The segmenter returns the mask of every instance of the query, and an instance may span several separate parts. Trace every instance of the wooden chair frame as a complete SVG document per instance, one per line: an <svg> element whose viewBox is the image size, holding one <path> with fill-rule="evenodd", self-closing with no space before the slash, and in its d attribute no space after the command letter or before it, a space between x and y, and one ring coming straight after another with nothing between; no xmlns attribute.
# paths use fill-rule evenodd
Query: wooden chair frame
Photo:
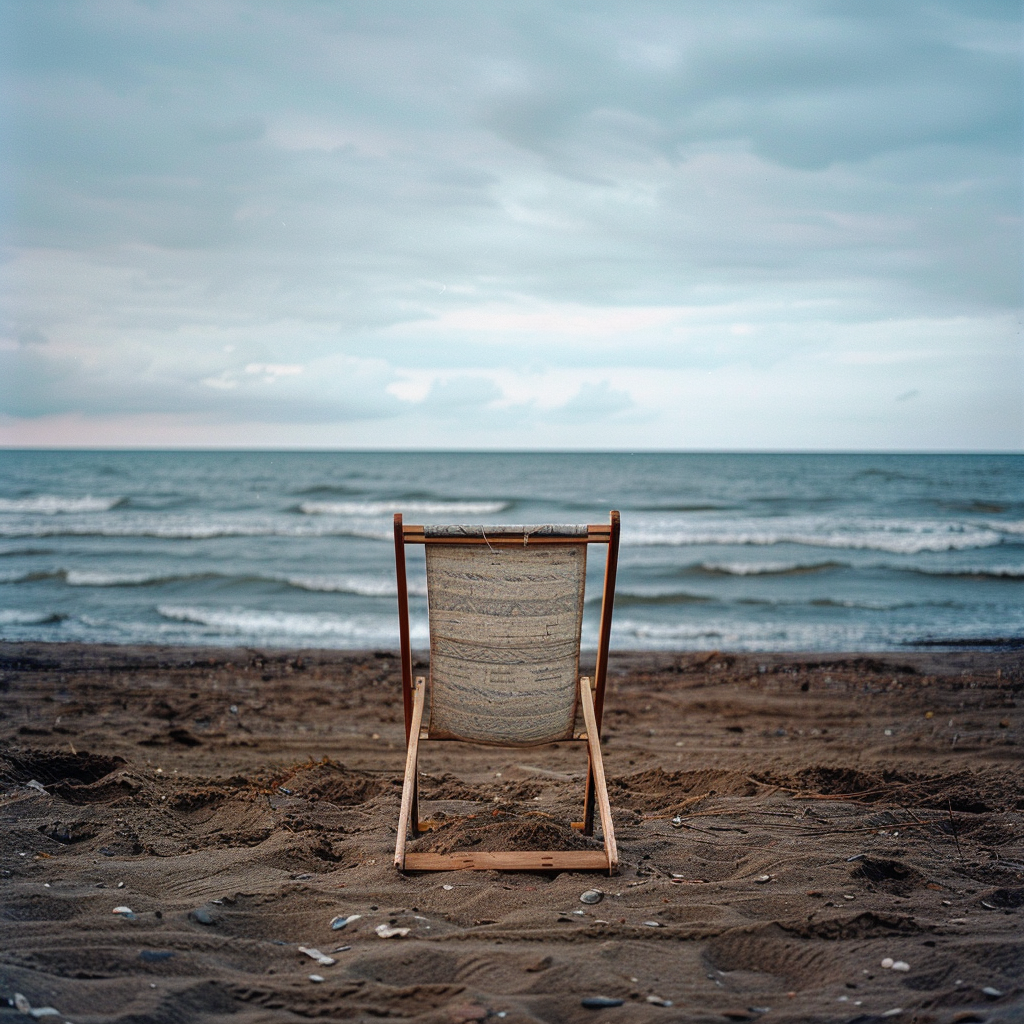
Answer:
<svg viewBox="0 0 1024 1024"><path fill-rule="evenodd" d="M609 524L588 525L586 534L575 536L539 535L531 531L482 536L439 537L427 536L422 525L404 525L401 513L394 516L394 530L407 756L394 863L399 871L474 869L529 870L606 870L611 875L616 869L618 857L603 765L600 742L618 554L620 519L618 511L611 511ZM408 834L415 838L430 828L430 823L419 820L418 791L418 757L420 741L432 739L422 725L428 682L422 675L414 678L410 635L405 550L406 544L484 544L491 548L565 544L604 544L607 548L596 664L593 678L579 678L579 698L585 730L566 742L585 742L588 750L588 768L582 821L571 824L586 835L593 835L595 806L600 818L604 844L604 850L459 852L446 854L406 852Z"/></svg>

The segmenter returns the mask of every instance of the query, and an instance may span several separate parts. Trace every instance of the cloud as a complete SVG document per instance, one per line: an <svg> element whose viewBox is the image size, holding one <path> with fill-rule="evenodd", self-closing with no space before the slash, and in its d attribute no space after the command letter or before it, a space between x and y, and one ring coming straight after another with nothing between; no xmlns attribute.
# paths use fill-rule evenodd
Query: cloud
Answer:
<svg viewBox="0 0 1024 1024"><path fill-rule="evenodd" d="M555 419L578 423L584 423L607 419L617 414L634 407L635 404L627 391L613 388L606 380L599 383L584 383L576 394L556 411Z"/></svg>
<svg viewBox="0 0 1024 1024"><path fill-rule="evenodd" d="M1019 6L1002 3L825 4L780 0L754 5L665 2L491 5L455 0L362 4L99 0L89 4L8 4L0 115L8 144L4 178L0 407L13 417L155 415L309 424L393 424L396 439L465 446L514 436L565 406L558 428L569 441L587 409L621 403L613 418L653 445L684 445L692 435L646 385L622 384L631 373L681 381L689 374L806 373L815 360L858 368L863 406L919 387L889 375L932 350L942 378L899 407L922 437L948 443L948 422L929 400L969 378L994 396L987 446L1024 443L1000 373L1019 373L1021 104ZM814 442L827 434L793 407L775 410ZM843 447L884 430L852 417ZM742 423L741 395L720 394L720 414ZM919 324L935 324L942 344L916 338ZM943 324L960 324L961 342L950 349ZM892 444L902 445L907 424L893 418Z"/></svg>

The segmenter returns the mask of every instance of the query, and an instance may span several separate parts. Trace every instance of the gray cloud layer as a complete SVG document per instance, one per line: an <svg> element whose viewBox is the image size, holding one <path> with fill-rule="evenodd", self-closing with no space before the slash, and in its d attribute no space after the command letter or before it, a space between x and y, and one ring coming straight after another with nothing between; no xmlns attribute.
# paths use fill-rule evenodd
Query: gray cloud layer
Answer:
<svg viewBox="0 0 1024 1024"><path fill-rule="evenodd" d="M905 445L908 416L918 445L1020 445L1019 375L1021 87L1017 3L394 3L94 2L3 4L5 131L14 139L6 175L6 316L0 406L11 417L181 415L242 422L377 423L386 443L510 443L540 424L562 423L564 444L594 420L633 430L628 443L700 443L655 395L658 378L686 391L702 373L716 409L742 416L740 377L759 372L767 389L784 379L827 419L833 404L813 397L832 375L868 417L829 443ZM984 400L998 410L984 438L959 440L943 410L961 395L965 414ZM877 404L912 392L886 438ZM801 419L773 443L823 436Z"/></svg>

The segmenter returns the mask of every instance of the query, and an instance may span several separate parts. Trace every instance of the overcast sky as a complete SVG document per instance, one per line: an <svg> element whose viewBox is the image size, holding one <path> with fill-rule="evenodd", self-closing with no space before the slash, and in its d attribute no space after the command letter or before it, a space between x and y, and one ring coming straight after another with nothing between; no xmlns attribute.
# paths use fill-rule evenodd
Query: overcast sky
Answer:
<svg viewBox="0 0 1024 1024"><path fill-rule="evenodd" d="M665 2L180 0L3 1L2 16L3 327L0 333L0 444L333 447L1015 449L1024 448L1024 363L1021 320L1021 23L1019 2L671 0Z"/></svg>

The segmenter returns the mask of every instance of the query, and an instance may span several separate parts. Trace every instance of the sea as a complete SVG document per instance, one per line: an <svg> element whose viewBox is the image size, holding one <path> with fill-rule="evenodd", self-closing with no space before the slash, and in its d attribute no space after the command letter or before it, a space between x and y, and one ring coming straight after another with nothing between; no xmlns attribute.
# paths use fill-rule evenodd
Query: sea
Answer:
<svg viewBox="0 0 1024 1024"><path fill-rule="evenodd" d="M860 651L1024 645L1024 455L411 452L43 451L0 450L0 638L11 640L308 648L394 649L398 642L392 513L401 511L407 523L526 524L606 522L611 508L621 512L622 534L612 639L616 650ZM408 549L413 644L425 648L428 632L422 548ZM595 648L605 549L590 547L583 646Z"/></svg>

